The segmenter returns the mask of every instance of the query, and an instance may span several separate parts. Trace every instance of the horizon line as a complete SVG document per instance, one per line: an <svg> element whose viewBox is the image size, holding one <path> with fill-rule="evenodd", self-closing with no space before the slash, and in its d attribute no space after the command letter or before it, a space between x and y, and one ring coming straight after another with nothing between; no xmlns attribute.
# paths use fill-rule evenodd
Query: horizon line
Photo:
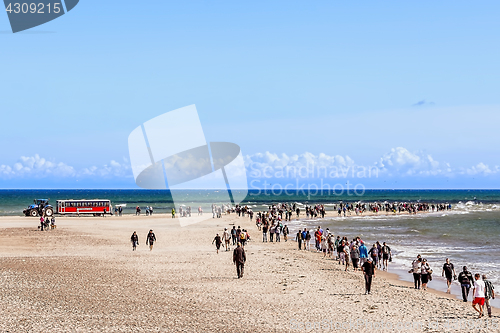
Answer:
<svg viewBox="0 0 500 333"><path fill-rule="evenodd" d="M0 191L7 190L128 190L151 191L171 191L171 189L155 189L133 188L0 188ZM365 188L364 191L382 190L389 191L410 190L414 191L415 190L433 190L437 191L450 190L463 191L478 190L499 191L500 188L391 188ZM259 191L274 192L272 191L280 192L291 191L306 192L310 191L323 192L335 192L334 189L291 189L274 190L270 188L271 189L233 189L231 190L244 191ZM181 190L182 191L223 191L228 189L226 188L215 188L211 189L175 189L175 191ZM350 191L354 191L354 189L349 189Z"/></svg>

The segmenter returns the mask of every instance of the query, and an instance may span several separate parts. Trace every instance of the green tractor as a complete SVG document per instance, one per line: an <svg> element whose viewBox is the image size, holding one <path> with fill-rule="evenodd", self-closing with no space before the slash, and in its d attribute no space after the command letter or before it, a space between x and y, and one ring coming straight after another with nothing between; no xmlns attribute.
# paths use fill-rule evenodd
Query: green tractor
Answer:
<svg viewBox="0 0 500 333"><path fill-rule="evenodd" d="M49 199L35 199L33 204L23 211L24 216L30 216L34 217L41 216L51 217L54 215L54 211L53 206L49 204Z"/></svg>

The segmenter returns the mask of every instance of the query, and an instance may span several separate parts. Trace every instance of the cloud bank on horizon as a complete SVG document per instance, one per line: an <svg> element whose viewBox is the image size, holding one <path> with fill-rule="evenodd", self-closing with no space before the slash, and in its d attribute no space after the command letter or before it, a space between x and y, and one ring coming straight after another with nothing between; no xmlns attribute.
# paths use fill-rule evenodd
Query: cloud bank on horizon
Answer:
<svg viewBox="0 0 500 333"><path fill-rule="evenodd" d="M244 156L250 188L262 188L274 184L289 184L293 187L299 188L302 183L319 184L331 184L342 183L347 180L362 184L368 188L446 188L448 179L469 179L469 182L457 183L463 188L488 188L489 181L500 174L500 165L491 166L482 162L466 167L454 167L447 162L437 160L432 156L421 151L410 151L403 147L397 147L384 154L376 161L367 165L359 164L349 156L305 153L292 155L267 152ZM0 164L0 179L6 188L29 188L30 183L40 187L99 188L99 185L109 188L135 188L130 163L125 157L121 163L114 160L99 166L94 165L78 168L63 162L51 161L36 154L32 156L21 156L17 162L12 165Z"/></svg>
<svg viewBox="0 0 500 333"><path fill-rule="evenodd" d="M434 176L449 177L468 175L488 176L500 173L500 166L490 166L480 162L467 168L460 167L456 168L452 167L450 163L437 161L432 156L421 151L411 152L407 149L402 147L397 147L384 154L379 160L369 165L358 165L350 156L329 156L323 153L316 155L307 152L299 155L276 154L268 152L245 156L245 161L251 178L285 178L299 173L302 167L303 175L307 169L311 178L320 178L325 175L331 178L364 178L369 177L368 172L377 178L392 177L400 178L409 177L430 177Z"/></svg>
<svg viewBox="0 0 500 333"><path fill-rule="evenodd" d="M133 179L128 161L124 159L123 164L113 160L103 165L99 166L94 165L80 169L63 162L52 161L40 156L38 153L33 156L21 156L15 164L11 165L0 164L0 179L4 185L7 184L9 188L15 188L17 185L20 188L30 188L30 183L38 187L43 186L51 188L55 185L72 188L78 186L86 187L87 185L94 186L103 180L106 180L105 184L109 186L115 183L120 186L124 179Z"/></svg>

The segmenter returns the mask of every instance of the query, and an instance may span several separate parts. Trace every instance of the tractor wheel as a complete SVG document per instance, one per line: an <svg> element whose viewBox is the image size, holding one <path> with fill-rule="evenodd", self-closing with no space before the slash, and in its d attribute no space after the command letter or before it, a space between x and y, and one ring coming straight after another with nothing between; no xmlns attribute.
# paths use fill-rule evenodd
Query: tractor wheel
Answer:
<svg viewBox="0 0 500 333"><path fill-rule="evenodd" d="M36 210L32 209L29 214L31 215L29 216L36 217L38 216L38 212Z"/></svg>
<svg viewBox="0 0 500 333"><path fill-rule="evenodd" d="M45 211L45 216L51 217L52 215L53 217L53 209L51 208L47 208Z"/></svg>

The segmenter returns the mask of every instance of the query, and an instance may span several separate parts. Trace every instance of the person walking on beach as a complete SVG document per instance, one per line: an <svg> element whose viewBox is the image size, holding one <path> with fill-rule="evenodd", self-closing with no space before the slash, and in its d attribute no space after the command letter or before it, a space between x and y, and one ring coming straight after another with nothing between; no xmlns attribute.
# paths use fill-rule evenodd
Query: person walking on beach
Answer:
<svg viewBox="0 0 500 333"><path fill-rule="evenodd" d="M321 238L321 250L323 253L323 258L327 258L326 257L328 246L327 239L326 235L322 235Z"/></svg>
<svg viewBox="0 0 500 333"><path fill-rule="evenodd" d="M44 218L42 215L40 218L40 225L41 231L44 231Z"/></svg>
<svg viewBox="0 0 500 333"><path fill-rule="evenodd" d="M276 226L275 231L276 242L280 242L280 240L281 228L279 222Z"/></svg>
<svg viewBox="0 0 500 333"><path fill-rule="evenodd" d="M334 248L334 236L333 234L329 234L327 237L327 242L328 248L327 252L330 258L333 258Z"/></svg>
<svg viewBox="0 0 500 333"><path fill-rule="evenodd" d="M487 280L487 279L486 275L483 275L482 278L485 285L485 305L487 309L488 313L488 315L491 319L492 315L491 307L490 303L490 299L495 299L495 296L494 287L491 282L492 281Z"/></svg>
<svg viewBox="0 0 500 333"><path fill-rule="evenodd" d="M269 225L265 224L264 225L262 228L263 238L263 242L267 242L268 240L267 241L268 226Z"/></svg>
<svg viewBox="0 0 500 333"><path fill-rule="evenodd" d="M350 249L348 241L347 240L344 242L344 246L343 250L345 259L345 271L347 271L349 266L350 256Z"/></svg>
<svg viewBox="0 0 500 333"><path fill-rule="evenodd" d="M337 247L337 252L339 259L339 265L344 265L345 263L345 257L344 246L345 244L343 240L342 240Z"/></svg>
<svg viewBox="0 0 500 333"><path fill-rule="evenodd" d="M315 244L316 250L317 252L321 251L320 246L322 233L320 231L320 227L318 227L314 234L315 238Z"/></svg>
<svg viewBox="0 0 500 333"><path fill-rule="evenodd" d="M381 268L382 266L382 246L378 240L376 243L376 245L378 252L378 256L376 264L378 268Z"/></svg>
<svg viewBox="0 0 500 333"><path fill-rule="evenodd" d="M237 231L235 226L233 226L232 230L231 228L231 232L232 244L233 246L236 245L237 241L237 237L236 235Z"/></svg>
<svg viewBox="0 0 500 333"><path fill-rule="evenodd" d="M215 242L217 254L219 253L220 245L221 247L222 242L221 238L218 233L217 233L212 243L213 245L214 243Z"/></svg>
<svg viewBox="0 0 500 333"><path fill-rule="evenodd" d="M383 265L383 269L386 270L388 269L388 265L389 259L392 255L392 253L390 247L385 243L387 242L383 242L383 246L381 247L382 253Z"/></svg>
<svg viewBox="0 0 500 333"><path fill-rule="evenodd" d="M358 269L358 263L360 255L360 252L357 246L355 245L353 245L350 252L351 259L353 266L354 271L357 271Z"/></svg>
<svg viewBox="0 0 500 333"><path fill-rule="evenodd" d="M365 242L362 242L359 248L359 263L360 267L362 266L367 259L368 257L368 251L364 243Z"/></svg>
<svg viewBox="0 0 500 333"><path fill-rule="evenodd" d="M146 238L146 245L150 244L149 245L150 251L152 251L153 247L153 245L156 240L155 233L154 235L153 230L150 230Z"/></svg>
<svg viewBox="0 0 500 333"><path fill-rule="evenodd" d="M236 266L238 279L243 277L244 267L244 265L246 261L246 257L244 249L242 248L240 243L238 241L237 246L233 252L233 262Z"/></svg>
<svg viewBox="0 0 500 333"><path fill-rule="evenodd" d="M371 294L371 286L373 277L375 277L376 266L373 262L372 258L368 258L361 268L364 274L365 282L365 295L370 294Z"/></svg>
<svg viewBox="0 0 500 333"><path fill-rule="evenodd" d="M296 235L296 239L295 239L298 243L298 249L301 250L302 250L302 232L299 228L299 230Z"/></svg>
<svg viewBox="0 0 500 333"><path fill-rule="evenodd" d="M378 249L376 244L373 244L373 246L368 252L373 261L374 265L377 266L378 256Z"/></svg>
<svg viewBox="0 0 500 333"><path fill-rule="evenodd" d="M304 242L304 249L307 249L309 251L310 249L311 235L309 230L305 229L304 228L305 232L305 237L303 234Z"/></svg>
<svg viewBox="0 0 500 333"><path fill-rule="evenodd" d="M240 241L242 247L244 248L245 245L247 240L247 234L245 229L243 229L242 231L241 229L239 241Z"/></svg>
<svg viewBox="0 0 500 333"><path fill-rule="evenodd" d="M472 306L479 314L478 318L481 318L483 315L483 308L485 301L485 285L484 281L480 280L480 274L476 273L474 277L475 279L473 291L474 300L473 298ZM479 308L476 307L479 306Z"/></svg>
<svg viewBox="0 0 500 333"><path fill-rule="evenodd" d="M450 262L449 258L446 258L446 261L444 265L443 266L442 277L446 276L447 284L447 292L445 293L450 293L450 290L453 278L454 276L456 279L456 274L454 269L454 265L451 263Z"/></svg>
<svg viewBox="0 0 500 333"><path fill-rule="evenodd" d="M138 237L138 236L136 232L137 231L134 231L131 237L131 241L133 246L133 250L134 252L139 244Z"/></svg>
<svg viewBox="0 0 500 333"><path fill-rule="evenodd" d="M422 288L423 290L427 290L427 285L430 279L431 279L430 275L432 274L432 271L426 259L425 258L422 260L421 269L421 276Z"/></svg>
<svg viewBox="0 0 500 333"><path fill-rule="evenodd" d="M337 253L337 260L340 260L340 256L339 247L341 245L341 241L340 236L337 236L337 240L336 238L334 246Z"/></svg>
<svg viewBox="0 0 500 333"><path fill-rule="evenodd" d="M421 281L421 257L419 254L416 259L412 262L412 268L411 272L413 273L414 283L415 290L416 289L420 289Z"/></svg>
<svg viewBox="0 0 500 333"><path fill-rule="evenodd" d="M172 216L172 218L175 218L175 213L176 215L175 208L172 208L171 212Z"/></svg>
<svg viewBox="0 0 500 333"><path fill-rule="evenodd" d="M225 245L226 251L228 251L230 250L230 246L231 236L228 230L225 228L223 233L222 240L223 240Z"/></svg>
<svg viewBox="0 0 500 333"><path fill-rule="evenodd" d="M458 276L458 281L460 282L461 286L463 301L466 302L468 301L468 297L471 285L473 282L473 278L472 274L468 271L466 266L463 266L463 270Z"/></svg>
<svg viewBox="0 0 500 333"><path fill-rule="evenodd" d="M289 230L287 226L288 225L284 225L283 232L283 234L285 242L287 242L288 238Z"/></svg>

